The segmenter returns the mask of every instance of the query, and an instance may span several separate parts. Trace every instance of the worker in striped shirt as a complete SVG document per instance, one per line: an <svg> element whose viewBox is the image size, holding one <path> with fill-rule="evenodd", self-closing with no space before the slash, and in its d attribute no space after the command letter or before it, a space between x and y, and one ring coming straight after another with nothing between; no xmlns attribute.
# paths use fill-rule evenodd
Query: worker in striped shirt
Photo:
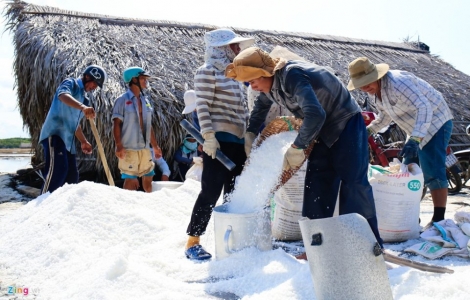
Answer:
<svg viewBox="0 0 470 300"><path fill-rule="evenodd" d="M201 181L201 191L195 203L187 230L188 238L185 249L185 254L188 259L195 260L206 260L211 258L211 254L204 250L200 243L200 236L204 234L214 207L222 191L227 195L233 190L235 177L241 174L246 158L244 147L244 137L248 118L248 114L243 84L224 76L225 67L230 63L241 50L248 47L254 43L254 39L237 36L231 29L217 29L206 33L204 37L205 45L205 63L197 69L194 80L194 89L196 93L196 107L201 133L204 139L203 150L203 169ZM236 166L231 172L221 163L215 159L217 149L221 150Z"/></svg>
<svg viewBox="0 0 470 300"><path fill-rule="evenodd" d="M375 99L375 103L379 113L377 118L367 126L367 130L371 133L376 133L393 121L410 136L400 154L404 159L405 164L413 162L418 158L424 175L424 183L430 189L434 207L434 213L431 221L425 228L444 219L447 199L448 185L445 162L446 158L446 149L450 140L453 126L451 112L442 94L425 81L408 72L399 70L389 70L389 64L373 64L367 57L361 57L356 59L349 64L349 73L351 78L348 85L349 90L359 89L368 93L371 99Z"/></svg>

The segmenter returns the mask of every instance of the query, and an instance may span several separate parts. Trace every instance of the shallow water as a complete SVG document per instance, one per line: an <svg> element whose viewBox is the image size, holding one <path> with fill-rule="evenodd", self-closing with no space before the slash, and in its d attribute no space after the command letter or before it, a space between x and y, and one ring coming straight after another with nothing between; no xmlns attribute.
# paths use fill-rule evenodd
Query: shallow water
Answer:
<svg viewBox="0 0 470 300"><path fill-rule="evenodd" d="M3 154L0 158L0 173L15 173L17 170L31 167L30 163L31 159L31 155L15 154Z"/></svg>

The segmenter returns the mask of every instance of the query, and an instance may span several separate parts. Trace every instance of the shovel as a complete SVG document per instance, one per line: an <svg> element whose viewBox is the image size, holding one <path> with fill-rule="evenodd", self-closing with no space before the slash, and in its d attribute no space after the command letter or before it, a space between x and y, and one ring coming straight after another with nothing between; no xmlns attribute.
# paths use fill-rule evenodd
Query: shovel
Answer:
<svg viewBox="0 0 470 300"><path fill-rule="evenodd" d="M437 273L444 273L453 274L454 270L441 266L434 265L415 261L401 257L396 256L390 253L384 251L383 254L384 260L388 262L403 266L407 266L413 268L423 271Z"/></svg>
<svg viewBox="0 0 470 300"><path fill-rule="evenodd" d="M203 144L204 140L199 131L191 124L186 120L184 118L180 123L181 126L190 134L201 144ZM232 171L236 166L233 162L218 149L217 149L216 153L216 157L228 170Z"/></svg>
<svg viewBox="0 0 470 300"><path fill-rule="evenodd" d="M89 119L92 131L96 142L98 147L99 153L105 172L107 178L110 186L115 186L114 181L109 169L104 151L95 123L93 119Z"/></svg>

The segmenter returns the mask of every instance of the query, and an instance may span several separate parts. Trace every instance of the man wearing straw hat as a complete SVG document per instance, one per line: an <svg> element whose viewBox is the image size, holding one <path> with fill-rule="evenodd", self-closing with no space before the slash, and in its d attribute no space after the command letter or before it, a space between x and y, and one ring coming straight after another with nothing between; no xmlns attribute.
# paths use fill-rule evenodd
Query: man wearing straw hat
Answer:
<svg viewBox="0 0 470 300"><path fill-rule="evenodd" d="M377 118L367 126L367 130L371 133L376 133L393 121L410 136L400 154L404 159L405 164L411 163L418 157L424 176L424 182L430 190L434 206L434 212L431 222L425 228L436 222L443 220L446 206L448 186L445 163L446 155L446 149L449 143L453 126L452 121L453 117L449 108L441 93L436 90L427 82L406 71L396 70L389 70L389 64L375 64L365 57L359 57L350 63L348 69L351 78L348 85L349 90L359 89L364 92L368 93L370 98L374 100L379 113Z"/></svg>
<svg viewBox="0 0 470 300"><path fill-rule="evenodd" d="M339 214L357 213L363 216L368 222L378 242L382 246L382 240L379 235L374 201L371 187L367 177L369 154L366 130L359 106L337 77L325 68L308 62L287 60L280 58L273 59L268 53L258 48L252 47L239 53L232 63L226 67L225 75L236 80L249 82L253 89L261 92L251 113L246 135L254 135L264 120L273 102L286 107L297 117L303 120L298 136L286 152L284 157L283 170L298 169L306 159L304 151L315 139L315 145L309 156L306 174L302 216L314 219L333 217L339 186L341 180ZM246 147L251 147L250 140L246 139L247 143Z"/></svg>
<svg viewBox="0 0 470 300"><path fill-rule="evenodd" d="M254 39L237 36L231 29L217 29L206 33L204 37L205 47L205 63L197 69L194 80L194 84L196 95L196 108L202 135L204 139L203 150L203 162L204 166L201 179L201 191L195 203L187 230L188 238L185 249L185 254L188 259L195 260L206 260L211 258L211 254L206 251L200 244L200 236L204 234L214 207L222 191L226 195L233 190L235 177L241 174L246 157L244 149L244 137L248 114L243 93L243 85L224 76L225 68L241 50L253 44ZM227 170L225 166L215 159L218 148L237 166L231 171Z"/></svg>

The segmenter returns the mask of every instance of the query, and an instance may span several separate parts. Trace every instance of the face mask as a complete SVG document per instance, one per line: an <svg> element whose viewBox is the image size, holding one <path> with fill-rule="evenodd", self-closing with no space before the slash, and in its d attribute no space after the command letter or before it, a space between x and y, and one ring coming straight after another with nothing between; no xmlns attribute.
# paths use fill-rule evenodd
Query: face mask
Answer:
<svg viewBox="0 0 470 300"><path fill-rule="evenodd" d="M190 142L186 140L184 142L184 146L188 149L192 151L196 150L197 148L197 142Z"/></svg>

